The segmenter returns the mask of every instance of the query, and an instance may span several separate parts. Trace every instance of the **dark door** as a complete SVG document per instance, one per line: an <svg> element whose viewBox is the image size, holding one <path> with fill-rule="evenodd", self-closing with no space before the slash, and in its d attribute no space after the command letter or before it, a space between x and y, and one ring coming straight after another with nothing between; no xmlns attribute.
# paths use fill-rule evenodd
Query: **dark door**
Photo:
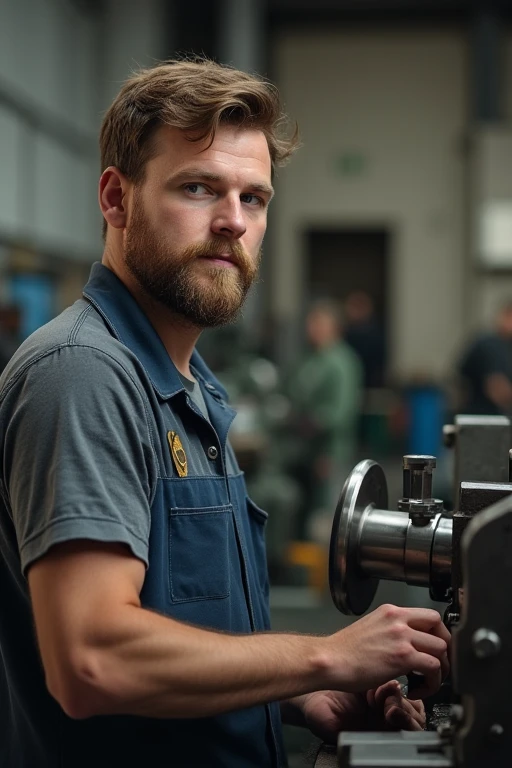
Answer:
<svg viewBox="0 0 512 768"><path fill-rule="evenodd" d="M306 272L305 299L308 304L317 299L328 298L343 302L349 294L355 291L366 291L374 301L376 313L383 322L387 325L387 296L389 233L386 229L345 229L314 229L307 232L308 248L308 260Z"/></svg>
<svg viewBox="0 0 512 768"><path fill-rule="evenodd" d="M304 297L306 306L317 300L328 299L338 302L342 308L349 295L353 300L346 307L347 321L354 318L354 312L361 313L361 293L366 294L370 301L363 296L363 304L370 313L362 324L360 315L357 324L347 322L347 339L361 356L365 371L365 383L368 388L382 387L385 377L388 328L388 260L390 235L386 229L366 228L344 228L340 229L314 229L307 233L308 246Z"/></svg>

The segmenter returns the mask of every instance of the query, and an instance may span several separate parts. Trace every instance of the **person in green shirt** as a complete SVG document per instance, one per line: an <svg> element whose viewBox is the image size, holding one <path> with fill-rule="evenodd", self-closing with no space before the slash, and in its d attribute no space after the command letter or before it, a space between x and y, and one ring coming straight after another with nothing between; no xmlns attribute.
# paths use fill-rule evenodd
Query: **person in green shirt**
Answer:
<svg viewBox="0 0 512 768"><path fill-rule="evenodd" d="M297 474L302 486L302 496L297 525L297 535L299 539L310 538L309 521L314 513L324 509L332 514L335 501L343 483L354 462L357 445L357 430L362 401L363 385L363 369L359 357L343 339L341 312L333 301L322 300L312 306L306 317L306 333L310 348L295 370L289 389L294 429Z"/></svg>

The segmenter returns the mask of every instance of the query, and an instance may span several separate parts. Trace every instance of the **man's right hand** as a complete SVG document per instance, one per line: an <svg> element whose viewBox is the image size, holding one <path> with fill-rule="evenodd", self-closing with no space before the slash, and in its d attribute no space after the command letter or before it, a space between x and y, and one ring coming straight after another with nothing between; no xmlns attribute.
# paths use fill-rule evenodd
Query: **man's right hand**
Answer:
<svg viewBox="0 0 512 768"><path fill-rule="evenodd" d="M451 637L437 612L431 609L398 607L391 605L382 605L374 611L328 638L329 653L333 658L331 688L349 691L360 691L377 687L391 679L414 671L424 676L425 684L411 692L411 698L424 698L436 692L449 669L448 654Z"/></svg>

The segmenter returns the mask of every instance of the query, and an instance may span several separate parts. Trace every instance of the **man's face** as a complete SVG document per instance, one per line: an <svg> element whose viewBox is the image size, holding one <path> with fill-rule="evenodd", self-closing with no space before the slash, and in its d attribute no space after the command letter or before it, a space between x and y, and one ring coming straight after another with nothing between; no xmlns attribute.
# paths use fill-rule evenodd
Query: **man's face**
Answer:
<svg viewBox="0 0 512 768"><path fill-rule="evenodd" d="M222 126L218 129L213 144L208 148L208 141L194 142L188 141L180 130L165 126L156 133L157 153L146 165L144 181L134 188L124 238L124 254L126 267L146 294L199 327L222 325L235 317L256 276L267 219L267 207L272 195L270 154L264 134L259 130Z"/></svg>
<svg viewBox="0 0 512 768"><path fill-rule="evenodd" d="M316 348L320 348L332 342L337 336L337 325L335 320L329 313L322 310L314 310L309 313L306 322L306 329L307 337L311 345Z"/></svg>

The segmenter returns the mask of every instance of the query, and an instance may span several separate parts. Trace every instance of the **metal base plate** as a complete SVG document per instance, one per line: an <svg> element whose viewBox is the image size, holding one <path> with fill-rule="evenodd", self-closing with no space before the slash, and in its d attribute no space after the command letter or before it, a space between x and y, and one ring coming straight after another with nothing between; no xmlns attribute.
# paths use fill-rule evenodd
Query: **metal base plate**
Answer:
<svg viewBox="0 0 512 768"><path fill-rule="evenodd" d="M371 460L364 460L357 465L347 478L336 508L331 536L329 563L329 577L331 596L336 607L344 614L362 615L372 604L380 579L365 576L361 573L358 563L358 555L359 537L362 519L367 508L388 509L388 494L386 478L380 465Z"/></svg>
<svg viewBox="0 0 512 768"><path fill-rule="evenodd" d="M439 735L435 732L413 732L403 731L391 733L387 732L345 732L340 733L338 740L338 765L343 768L455 768L455 761L452 747L445 744Z"/></svg>

